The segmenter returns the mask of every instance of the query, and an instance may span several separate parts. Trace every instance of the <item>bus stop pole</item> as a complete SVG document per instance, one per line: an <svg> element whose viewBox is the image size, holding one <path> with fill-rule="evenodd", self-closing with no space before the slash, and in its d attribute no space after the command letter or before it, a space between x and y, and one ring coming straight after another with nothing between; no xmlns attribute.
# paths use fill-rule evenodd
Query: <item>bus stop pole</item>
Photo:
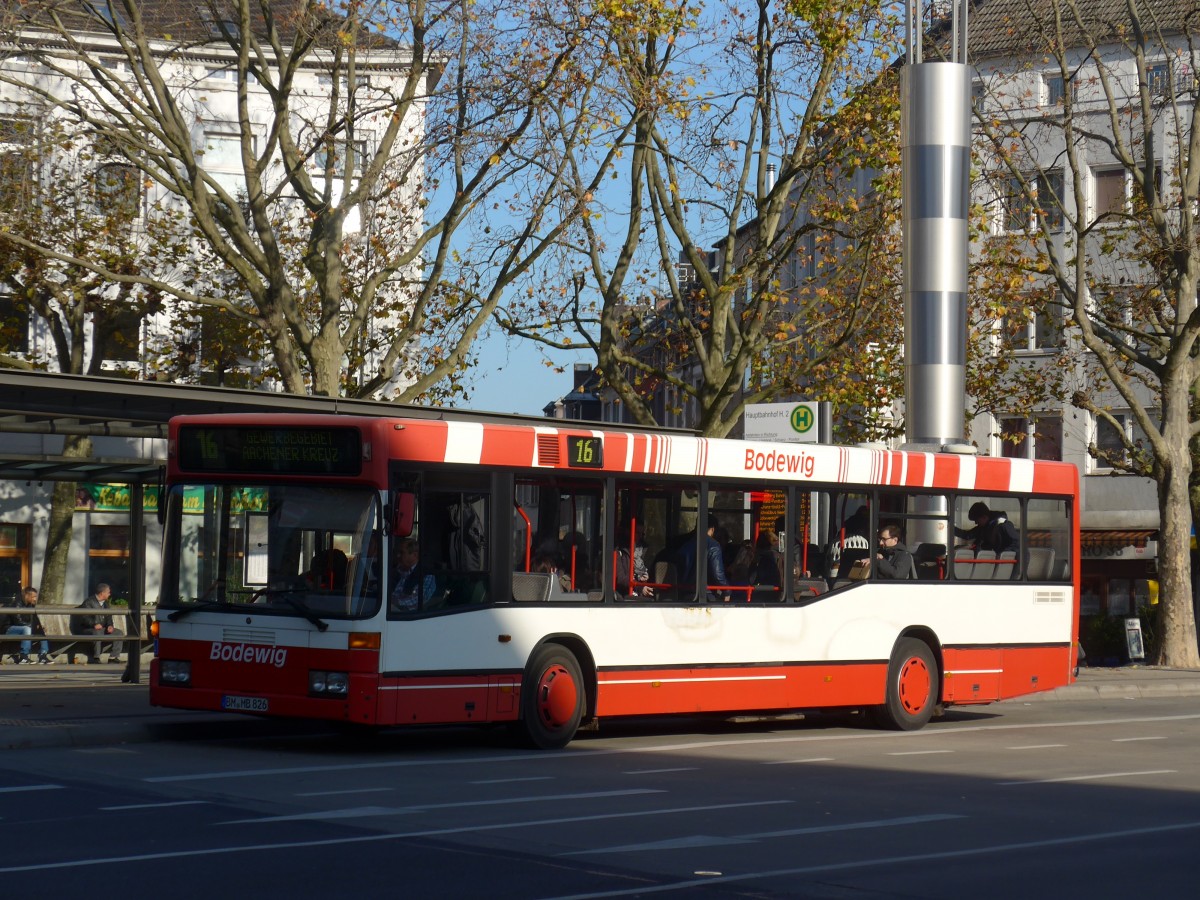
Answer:
<svg viewBox="0 0 1200 900"><path fill-rule="evenodd" d="M145 548L146 536L144 522L144 485L134 482L130 487L130 552L129 556L130 578L130 613L126 647L128 655L126 668L121 681L134 684L140 684L141 633L143 629L142 616L145 586Z"/></svg>

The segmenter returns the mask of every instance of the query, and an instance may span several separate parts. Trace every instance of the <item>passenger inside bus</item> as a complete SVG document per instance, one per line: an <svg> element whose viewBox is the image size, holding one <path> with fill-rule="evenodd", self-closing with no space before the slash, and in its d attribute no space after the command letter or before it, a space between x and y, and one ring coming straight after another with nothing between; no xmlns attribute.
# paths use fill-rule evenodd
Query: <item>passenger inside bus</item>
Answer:
<svg viewBox="0 0 1200 900"><path fill-rule="evenodd" d="M389 606L392 611L402 612L417 610L423 602L428 605L436 595L436 580L433 575L422 571L419 565L419 544L415 538L404 538L397 543L396 561L393 567L393 588L389 595Z"/></svg>
<svg viewBox="0 0 1200 900"><path fill-rule="evenodd" d="M309 568L305 575L306 581L310 589L336 591L344 589L348 562L346 554L338 548L329 548L316 552L312 557Z"/></svg>
<svg viewBox="0 0 1200 900"><path fill-rule="evenodd" d="M1005 551L1016 551L1019 546L1019 534L1004 511L992 511L984 502L976 502L969 508L968 517L976 524L972 529L955 528L955 537L967 540L975 551L990 551L998 555Z"/></svg>
<svg viewBox="0 0 1200 900"><path fill-rule="evenodd" d="M868 559L871 555L870 530L870 507L865 501L851 515L844 520L838 534L838 541L840 553L838 560L838 570L834 581L849 579L851 570L857 562Z"/></svg>
<svg viewBox="0 0 1200 900"><path fill-rule="evenodd" d="M556 561L553 555L543 553L534 558L532 571L536 573L546 573L551 575L551 594L571 591L570 577L560 572Z"/></svg>
<svg viewBox="0 0 1200 900"><path fill-rule="evenodd" d="M722 548L713 535L719 525L716 517L710 514L708 518L708 527L704 538L707 580L706 588L727 586L729 582L725 573ZM695 531L692 531L679 549L678 570L682 584L691 584L696 570L696 560L697 544ZM724 591L712 591L707 589L701 594L709 600L729 600L730 594Z"/></svg>
<svg viewBox="0 0 1200 900"><path fill-rule="evenodd" d="M879 578L899 580L915 579L916 571L912 555L904 544L899 526L892 524L887 524L880 529L878 549L873 567Z"/></svg>

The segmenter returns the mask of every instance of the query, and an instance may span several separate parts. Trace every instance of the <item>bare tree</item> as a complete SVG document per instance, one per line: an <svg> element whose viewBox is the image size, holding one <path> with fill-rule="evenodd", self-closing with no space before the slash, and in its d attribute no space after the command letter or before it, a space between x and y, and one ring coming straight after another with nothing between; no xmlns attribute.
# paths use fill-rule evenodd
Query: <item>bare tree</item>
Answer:
<svg viewBox="0 0 1200 900"><path fill-rule="evenodd" d="M989 152L984 164L996 184L995 213L1009 231L1024 230L1037 253L1033 275L1060 294L1088 363L1104 376L1077 389L1072 400L1121 437L1125 452L1107 455L1109 464L1153 479L1158 492L1162 640L1159 663L1200 668L1190 567L1189 489L1194 465L1189 448L1200 432L1195 403L1198 369L1200 246L1195 220L1200 188L1200 131L1197 127L1195 34L1200 7L1176 0L1127 0L1098 4L1068 0L1010 3L1003 20L990 21L986 5L974 19L972 27L1005 37L992 49L997 61L984 67L987 96L977 109ZM1130 410L1137 430L1127 432L1112 410L1115 404ZM1008 61L1017 51L1038 63L1014 71Z"/></svg>
<svg viewBox="0 0 1200 900"><path fill-rule="evenodd" d="M482 10L468 0L417 2L204 0L198 21L192 7L158 0L42 0L21 5L9 36L18 54L38 66L37 78L7 69L1 80L75 123L138 169L164 203L186 210L188 224L179 237L195 254L171 273L125 273L32 239L24 245L51 258L88 267L114 282L150 286L184 310L210 309L256 330L267 347L266 367L290 392L416 398L454 376L469 359L470 345L510 282L547 248L576 210L558 202L557 172L535 148L547 119L537 111L560 91L563 66L578 42L565 10L499 1ZM491 242L486 284L462 263L464 225L485 214L501 186L519 176L526 187L520 197L506 196L522 226Z"/></svg>
<svg viewBox="0 0 1200 900"><path fill-rule="evenodd" d="M110 270L136 276L148 259L170 266L172 226L151 215L139 217L142 195L139 178L130 178L127 169L103 167L95 171L90 153L76 151L82 137L59 121L43 122L31 108L15 107L0 119L0 288L14 319L0 325L7 352L0 357L0 365L47 369L74 374L100 374L108 362L119 368L137 360L142 319L156 311L161 300L156 291L131 281L113 281L72 259L100 260ZM40 592L47 603L62 602L75 507L75 484L60 481L54 485ZM66 435L62 455L85 459L92 455L92 441L83 435ZM60 248L60 258L51 259L30 248L36 242ZM47 337L44 345L30 346L30 326Z"/></svg>
<svg viewBox="0 0 1200 900"><path fill-rule="evenodd" d="M575 93L575 108L591 127L591 140L562 150L569 166L566 188L587 211L566 241L548 290L530 290L524 304L516 299L502 310L507 329L563 347L591 346L606 383L638 422L654 422L649 385L669 385L678 403L696 410L692 420L704 434L724 435L737 423L744 403L806 388L825 362L872 343L871 329L897 298L860 278L888 248L888 208L899 201L872 180L885 167L899 119L893 93L857 90L876 81L894 55L897 24L878 3L744 3L731 0L702 7L634 3L602 7L592 23L591 66L606 73Z"/></svg>

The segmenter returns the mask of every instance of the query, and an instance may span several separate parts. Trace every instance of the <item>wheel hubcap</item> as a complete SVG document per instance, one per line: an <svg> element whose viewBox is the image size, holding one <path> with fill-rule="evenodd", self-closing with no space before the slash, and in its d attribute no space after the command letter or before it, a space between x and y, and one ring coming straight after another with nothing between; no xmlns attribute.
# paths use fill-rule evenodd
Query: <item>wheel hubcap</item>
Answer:
<svg viewBox="0 0 1200 900"><path fill-rule="evenodd" d="M546 669L539 681L538 690L539 712L541 720L547 725L553 727L562 727L571 721L577 705L578 689L569 670L558 663Z"/></svg>
<svg viewBox="0 0 1200 900"><path fill-rule="evenodd" d="M917 715L923 710L929 698L932 684L930 673L923 659L916 656L907 660L901 669L898 688L900 702L905 712L911 715Z"/></svg>

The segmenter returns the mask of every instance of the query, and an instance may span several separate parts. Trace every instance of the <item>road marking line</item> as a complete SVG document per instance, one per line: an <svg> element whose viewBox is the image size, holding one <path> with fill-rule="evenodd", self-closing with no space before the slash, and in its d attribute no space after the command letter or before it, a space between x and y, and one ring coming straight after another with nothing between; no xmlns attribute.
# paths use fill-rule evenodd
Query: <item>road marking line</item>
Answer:
<svg viewBox="0 0 1200 900"><path fill-rule="evenodd" d="M743 882L760 879L807 875L865 868L962 858L1112 840L1196 829L1200 829L1200 821L1170 825L1023 842L901 856L881 857L785 869L765 870L725 876L711 876L659 885L647 885L643 883L631 888L582 894L563 895L543 900L596 900L600 898L631 896L689 890L715 884Z"/></svg>
<svg viewBox="0 0 1200 900"><path fill-rule="evenodd" d="M100 807L100 811L111 811L134 810L164 808L170 808L193 805L207 805L208 801L200 800L191 800L187 801L182 801L124 805L116 806Z"/></svg>
<svg viewBox="0 0 1200 900"><path fill-rule="evenodd" d="M1143 737L1134 737L1113 739L1113 742L1121 743L1125 742L1151 741L1167 739L1165 736L1145 736Z"/></svg>
<svg viewBox="0 0 1200 900"><path fill-rule="evenodd" d="M32 785L5 787L0 787L0 793L13 793L33 791L64 789L64 785L52 784L40 784L36 785Z"/></svg>
<svg viewBox="0 0 1200 900"><path fill-rule="evenodd" d="M766 761L764 765L776 765L789 764L808 763L833 761L832 757L814 757L810 758Z"/></svg>
<svg viewBox="0 0 1200 900"><path fill-rule="evenodd" d="M416 804L398 807L364 807L318 811L280 816L271 816L225 821L220 825L243 824L255 824L276 822L358 818L391 815L401 815L440 809L469 808L515 804L603 798L666 793L666 791L655 789L626 789L611 791L555 795L543 795L420 805Z"/></svg>
<svg viewBox="0 0 1200 900"><path fill-rule="evenodd" d="M1032 745L1012 746L1004 749L1015 751L1060 748L1069 746L1065 744L1040 744L1038 745Z"/></svg>
<svg viewBox="0 0 1200 900"><path fill-rule="evenodd" d="M1008 781L994 783L1001 786L1035 784L1042 784L1083 781L1150 775L1167 774L1175 774L1177 770L1148 770L1146 771L1108 773L1089 775L1072 776L1034 780Z"/></svg>
<svg viewBox="0 0 1200 900"><path fill-rule="evenodd" d="M955 752L956 751L945 749L929 749L931 750L908 751L890 752L886 755L893 756L927 755L930 754L946 754Z"/></svg>
<svg viewBox="0 0 1200 900"><path fill-rule="evenodd" d="M631 770L621 773L627 775L639 775L654 774L678 772L695 771L700 767L677 767L675 768L645 769L641 770Z"/></svg>
<svg viewBox="0 0 1200 900"><path fill-rule="evenodd" d="M1086 727L1197 720L1200 713L1174 716L1121 718L1068 723L1062 722L940 727L936 725L917 732L894 733L890 732L820 735L773 736L756 739L732 739L596 750L581 747L553 756L556 762L621 755L685 752L729 746L778 745L823 742L866 741L950 738L962 734L1033 729ZM275 775L288 776L343 771L462 765L474 768L505 762L534 762L545 764L546 754L532 752L486 756L391 760L384 762L320 765L262 769L232 770L148 777L142 780L146 783L174 783L241 778L258 778Z"/></svg>
<svg viewBox="0 0 1200 900"><path fill-rule="evenodd" d="M98 865L181 858L187 858L249 852L337 846L491 831L528 827L537 827L584 822L715 811L730 809L790 804L791 800L760 801L584 815L578 816L477 825L382 834L360 835L316 840L268 843L251 845L239 844L223 847L167 851L109 857L98 857L12 866L0 866L0 874L18 872L55 870L88 867Z"/></svg>
<svg viewBox="0 0 1200 900"><path fill-rule="evenodd" d="M518 777L503 779L498 779L480 780L468 782L469 784L478 785L499 784L536 781L554 780L554 776L533 776L529 777Z"/></svg>
<svg viewBox="0 0 1200 900"><path fill-rule="evenodd" d="M394 787L377 787L358 789L351 789L332 791L312 792L296 793L292 796L301 797L312 797L356 794L386 792L393 791Z"/></svg>
<svg viewBox="0 0 1200 900"><path fill-rule="evenodd" d="M614 853L696 848L701 847L744 844L766 839L869 829L912 825L967 818L956 814L930 814L883 820L874 820L836 825L809 826L790 829L728 836L692 835L660 841L574 851L558 854L564 856L596 855Z"/></svg>

